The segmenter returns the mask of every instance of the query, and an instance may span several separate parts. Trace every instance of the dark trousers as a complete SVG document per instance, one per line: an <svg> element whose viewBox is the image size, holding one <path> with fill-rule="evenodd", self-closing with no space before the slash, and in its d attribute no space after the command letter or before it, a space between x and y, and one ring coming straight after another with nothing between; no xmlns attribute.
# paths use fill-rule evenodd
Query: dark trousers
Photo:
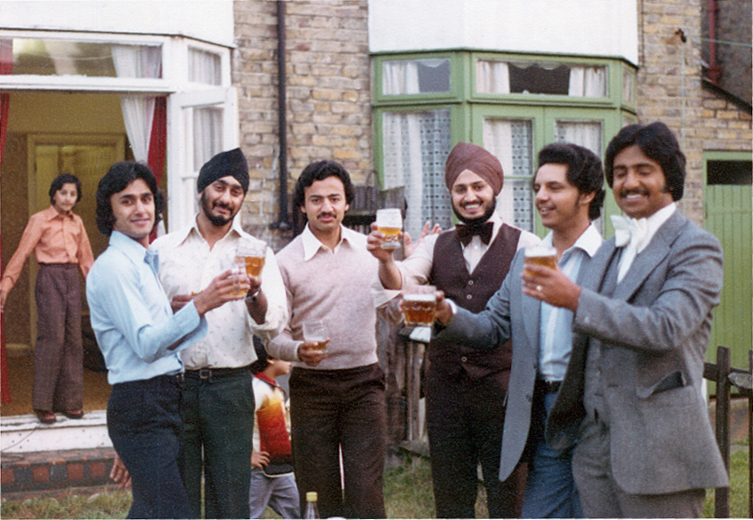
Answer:
<svg viewBox="0 0 753 520"><path fill-rule="evenodd" d="M427 424L436 512L437 518L474 518L478 487L477 464L481 464L490 518L516 518L520 517L525 479L525 468L518 468L504 483L498 479L505 410L504 406L506 379L503 372L492 374L477 380L470 379L464 371L447 373L430 364L427 380L426 396Z"/></svg>
<svg viewBox="0 0 753 520"><path fill-rule="evenodd" d="M306 502L305 495L307 491L316 491L318 495L318 507L321 518L335 517L356 518L386 518L382 488L386 442L386 409L384 391L384 375L377 363L369 366L338 370L317 370L294 368L289 381L291 406L292 440L295 473L303 514ZM339 454L341 450L344 475L344 494L341 486L340 461Z"/></svg>
<svg viewBox="0 0 753 520"><path fill-rule="evenodd" d="M32 397L32 408L37 411L51 411L62 412L83 409L83 358L80 287L79 282L79 266L75 264L42 264L36 280L35 293L38 317L37 340L34 351L34 375Z"/></svg>
<svg viewBox="0 0 753 520"><path fill-rule="evenodd" d="M108 432L116 451L129 471L132 481L133 502L127 518L188 518L191 513L177 462L180 446L180 438L182 427L180 386L175 376L161 376L146 380L116 384L112 387L107 410Z"/></svg>
<svg viewBox="0 0 753 520"><path fill-rule="evenodd" d="M246 369L237 369L224 376L201 379L187 371L183 387L183 402L185 422L183 432L183 447L179 461L189 499L192 518L201 518L201 493L202 473L204 478L205 518L250 518L248 496L251 477L250 461L252 446L255 405L250 371Z"/></svg>

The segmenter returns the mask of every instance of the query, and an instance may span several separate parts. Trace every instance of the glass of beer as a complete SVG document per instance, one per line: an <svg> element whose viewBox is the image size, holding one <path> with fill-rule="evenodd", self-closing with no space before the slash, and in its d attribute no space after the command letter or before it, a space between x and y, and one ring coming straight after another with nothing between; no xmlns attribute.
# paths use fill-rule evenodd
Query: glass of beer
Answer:
<svg viewBox="0 0 753 520"><path fill-rule="evenodd" d="M416 327L430 327L433 323L435 319L436 303L436 287L432 285L409 285L404 288L402 296L402 310L406 325Z"/></svg>
<svg viewBox="0 0 753 520"><path fill-rule="evenodd" d="M524 263L527 265L540 265L552 269L556 269L557 262L556 257L556 249L550 246L538 245L540 246L527 247L525 250L525 258ZM525 274L532 274L528 270Z"/></svg>
<svg viewBox="0 0 753 520"><path fill-rule="evenodd" d="M235 252L234 263L244 268L247 275L255 277L260 277L265 263L266 243L260 242L252 242L239 245Z"/></svg>
<svg viewBox="0 0 753 520"><path fill-rule="evenodd" d="M311 321L303 322L303 337L305 341L313 341L318 344L313 348L326 353L327 347L327 342L328 337L326 328L323 322L319 320L315 320Z"/></svg>
<svg viewBox="0 0 753 520"><path fill-rule="evenodd" d="M378 231L384 234L385 238L380 247L386 249L395 249L400 246L399 239L399 234L402 228L402 215L400 209L397 208L377 209L376 219Z"/></svg>
<svg viewBox="0 0 753 520"><path fill-rule="evenodd" d="M233 265L232 272L230 277L233 282L233 288L231 292L232 295L239 295L243 293L240 283L241 283L241 278L245 273L243 267L238 265Z"/></svg>

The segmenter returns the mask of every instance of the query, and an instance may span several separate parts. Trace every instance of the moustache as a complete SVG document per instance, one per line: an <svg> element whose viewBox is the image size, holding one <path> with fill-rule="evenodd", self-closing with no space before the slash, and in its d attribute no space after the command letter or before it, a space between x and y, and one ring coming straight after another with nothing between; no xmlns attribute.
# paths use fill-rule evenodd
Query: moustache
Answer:
<svg viewBox="0 0 753 520"><path fill-rule="evenodd" d="M624 190L620 191L619 195L622 199L630 195L635 194L644 196L648 196L649 194L648 190L634 189L632 190Z"/></svg>
<svg viewBox="0 0 753 520"><path fill-rule="evenodd" d="M317 215L317 218L328 217L336 218L336 214L327 212L324 212Z"/></svg>
<svg viewBox="0 0 753 520"><path fill-rule="evenodd" d="M225 203L220 202L216 202L213 204L213 208L218 208L216 207L224 208L228 210L232 211L233 208L229 205Z"/></svg>

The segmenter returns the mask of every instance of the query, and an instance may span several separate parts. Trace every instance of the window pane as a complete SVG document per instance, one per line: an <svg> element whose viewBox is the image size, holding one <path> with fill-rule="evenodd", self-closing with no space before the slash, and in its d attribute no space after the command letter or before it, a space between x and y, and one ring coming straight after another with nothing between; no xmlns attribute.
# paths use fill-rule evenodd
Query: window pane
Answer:
<svg viewBox="0 0 753 520"><path fill-rule="evenodd" d="M483 126L484 142L484 147L499 159L505 175L505 180L502 191L497 198L497 212L501 215L503 220L529 231L534 232L533 195L531 189L531 177L533 173L533 123L529 120L522 120L490 118L485 118Z"/></svg>
<svg viewBox="0 0 753 520"><path fill-rule="evenodd" d="M189 48L189 81L212 85L221 85L221 59L219 55L199 49Z"/></svg>
<svg viewBox="0 0 753 520"><path fill-rule="evenodd" d="M555 129L556 141L564 142L568 142L582 146L594 152L597 156L601 157L602 145L602 130L600 121L575 121L557 120Z"/></svg>
<svg viewBox="0 0 753 520"><path fill-rule="evenodd" d="M635 104L634 93L634 75L631 71L627 69L623 69L622 101L625 103Z"/></svg>
<svg viewBox="0 0 753 520"><path fill-rule="evenodd" d="M383 61L383 94L388 95L393 95L450 92L450 62L449 58L439 58L435 59L428 59L393 61Z"/></svg>
<svg viewBox="0 0 753 520"><path fill-rule="evenodd" d="M752 161L733 161L717 160L715 161L708 161L707 166L707 185L751 185L753 181Z"/></svg>
<svg viewBox="0 0 753 520"><path fill-rule="evenodd" d="M38 75L53 76L72 75L92 77L116 77L161 78L161 46L127 45L100 43L16 38L12 40L1 40L0 46L12 46L13 64L12 75ZM122 65L123 59L127 64L123 70Z"/></svg>
<svg viewBox="0 0 753 520"><path fill-rule="evenodd" d="M384 168L383 185L384 189L403 188L407 207L405 222L405 229L416 239L419 235L424 222L438 223L444 229L451 227L451 204L449 194L444 181L444 166L450 150L450 113L449 109L415 112L386 112L383 116L384 154Z"/></svg>
<svg viewBox="0 0 753 520"><path fill-rule="evenodd" d="M563 95L578 97L605 97L607 93L607 70L605 66L597 66L566 64L551 62L531 62L488 60L476 60L476 89L477 93L500 94L508 94L513 93Z"/></svg>

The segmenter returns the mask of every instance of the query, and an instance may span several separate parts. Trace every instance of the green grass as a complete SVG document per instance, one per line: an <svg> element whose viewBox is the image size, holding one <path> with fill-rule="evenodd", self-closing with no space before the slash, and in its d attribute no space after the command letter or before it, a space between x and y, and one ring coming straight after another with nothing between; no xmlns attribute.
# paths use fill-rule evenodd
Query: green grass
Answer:
<svg viewBox="0 0 753 520"><path fill-rule="evenodd" d="M49 518L71 519L76 518L84 519L95 518L109 519L114 518L125 518L131 502L131 496L129 492L120 491L111 486L106 490L90 496L76 494L72 491L56 498L45 497L23 500L3 500L0 510L0 517L4 519ZM401 466L386 471L384 481L385 504L388 518L432 518L434 514L434 505L429 464L425 459L414 457ZM748 452L739 450L731 455L731 473L730 514L732 518L748 518ZM476 509L476 516L481 519L487 515L484 490L480 486ZM704 507L704 518L714 518L714 497L713 490L709 490ZM279 518L269 508L263 518Z"/></svg>

